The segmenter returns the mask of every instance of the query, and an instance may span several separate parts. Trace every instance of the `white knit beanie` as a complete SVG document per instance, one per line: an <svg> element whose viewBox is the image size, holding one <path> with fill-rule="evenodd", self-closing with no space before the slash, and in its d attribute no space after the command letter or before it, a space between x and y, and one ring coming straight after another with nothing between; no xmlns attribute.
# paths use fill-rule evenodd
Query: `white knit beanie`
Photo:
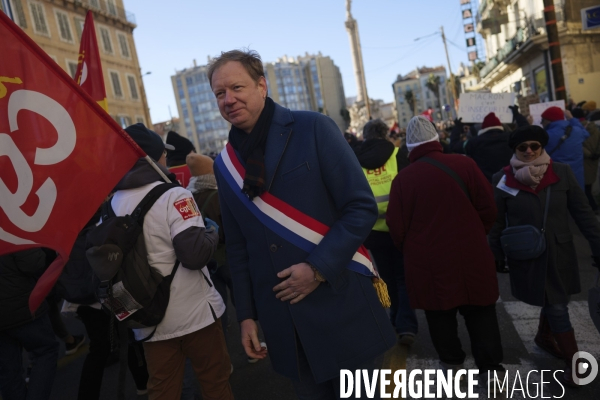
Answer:
<svg viewBox="0 0 600 400"><path fill-rule="evenodd" d="M406 144L409 151L422 144L435 141L439 141L439 136L433 124L429 120L422 116L414 116L409 122L406 133Z"/></svg>

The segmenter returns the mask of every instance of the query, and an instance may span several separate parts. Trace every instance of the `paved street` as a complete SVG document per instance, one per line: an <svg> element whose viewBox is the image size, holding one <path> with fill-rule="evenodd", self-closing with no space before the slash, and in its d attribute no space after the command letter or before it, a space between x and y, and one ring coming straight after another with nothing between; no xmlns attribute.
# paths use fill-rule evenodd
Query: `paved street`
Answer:
<svg viewBox="0 0 600 400"><path fill-rule="evenodd" d="M528 306L515 300L510 294L510 284L507 275L499 275L501 299L498 303L498 312L505 355L504 362L510 374L511 391L518 370L525 387L527 374L531 370L551 370L562 368L562 362L542 352L533 344L539 313L539 308ZM230 380L237 400L280 400L295 399L291 386L286 380L273 372L268 359L252 364L248 363L239 342L239 330L236 323L232 323L227 337L234 370ZM574 326L580 350L587 351L600 360L600 335L591 322L587 307L587 291L595 282L597 270L591 267L589 248L574 226L576 233L576 245L578 252L583 290L581 294L573 297L570 307L571 320ZM420 331L417 342L409 349L397 346L386 354L383 361L386 368L397 369L401 368L416 369L437 368L437 361L435 351L430 340L424 314L419 312ZM52 396L52 400L65 400L76 399L79 374L87 348L83 347L76 355L61 358ZM576 390L568 389L563 399L572 400L585 400L600 399L600 377L591 384ZM101 399L115 399L118 368L116 363L106 369ZM521 399L543 397L534 383L539 383L540 374L532 374L529 387L529 398L526 392L520 391L518 383L512 398ZM545 374L545 381L553 381L544 385L543 395L547 397L563 395L561 387L554 382L551 375ZM460 329L465 351L469 354L466 364L466 368L473 367L466 330L461 320ZM145 396L136 396L135 388L132 379L128 377L128 399L145 399ZM76 320L69 320L69 325L73 333L83 332L83 326ZM486 399L483 390L479 398ZM231 319L235 319L232 312Z"/></svg>

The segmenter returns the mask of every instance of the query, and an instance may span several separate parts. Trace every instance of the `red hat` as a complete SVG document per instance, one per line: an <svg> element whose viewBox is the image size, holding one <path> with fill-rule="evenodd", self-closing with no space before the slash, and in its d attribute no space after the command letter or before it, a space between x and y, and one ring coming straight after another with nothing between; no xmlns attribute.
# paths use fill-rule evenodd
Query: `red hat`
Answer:
<svg viewBox="0 0 600 400"><path fill-rule="evenodd" d="M485 129L491 127L502 126L501 122L497 117L494 112L492 112L485 116L485 117L482 124L481 129Z"/></svg>
<svg viewBox="0 0 600 400"><path fill-rule="evenodd" d="M564 120L564 112L558 107L554 106L546 109L541 115L542 118L552 122L557 121Z"/></svg>

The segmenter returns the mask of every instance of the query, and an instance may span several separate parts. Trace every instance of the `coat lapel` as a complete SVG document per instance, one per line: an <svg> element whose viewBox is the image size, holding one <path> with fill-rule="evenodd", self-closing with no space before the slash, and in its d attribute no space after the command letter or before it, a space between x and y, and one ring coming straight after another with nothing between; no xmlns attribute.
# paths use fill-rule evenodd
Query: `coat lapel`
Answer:
<svg viewBox="0 0 600 400"><path fill-rule="evenodd" d="M270 189L277 172L280 161L285 151L288 142L292 133L292 128L294 120L290 110L275 103L276 108L274 113L272 123L268 135L265 153L265 174L267 190Z"/></svg>

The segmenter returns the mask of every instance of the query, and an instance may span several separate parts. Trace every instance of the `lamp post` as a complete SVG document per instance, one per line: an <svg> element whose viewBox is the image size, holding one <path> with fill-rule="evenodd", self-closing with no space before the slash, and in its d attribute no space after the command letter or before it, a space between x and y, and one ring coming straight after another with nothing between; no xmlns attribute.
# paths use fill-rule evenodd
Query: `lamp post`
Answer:
<svg viewBox="0 0 600 400"><path fill-rule="evenodd" d="M145 117L147 126L151 126L151 121L149 112L149 108L147 102L144 85L143 81L143 77L152 73L149 71L140 75L140 84L142 99L144 110ZM140 71L141 73L141 68Z"/></svg>

